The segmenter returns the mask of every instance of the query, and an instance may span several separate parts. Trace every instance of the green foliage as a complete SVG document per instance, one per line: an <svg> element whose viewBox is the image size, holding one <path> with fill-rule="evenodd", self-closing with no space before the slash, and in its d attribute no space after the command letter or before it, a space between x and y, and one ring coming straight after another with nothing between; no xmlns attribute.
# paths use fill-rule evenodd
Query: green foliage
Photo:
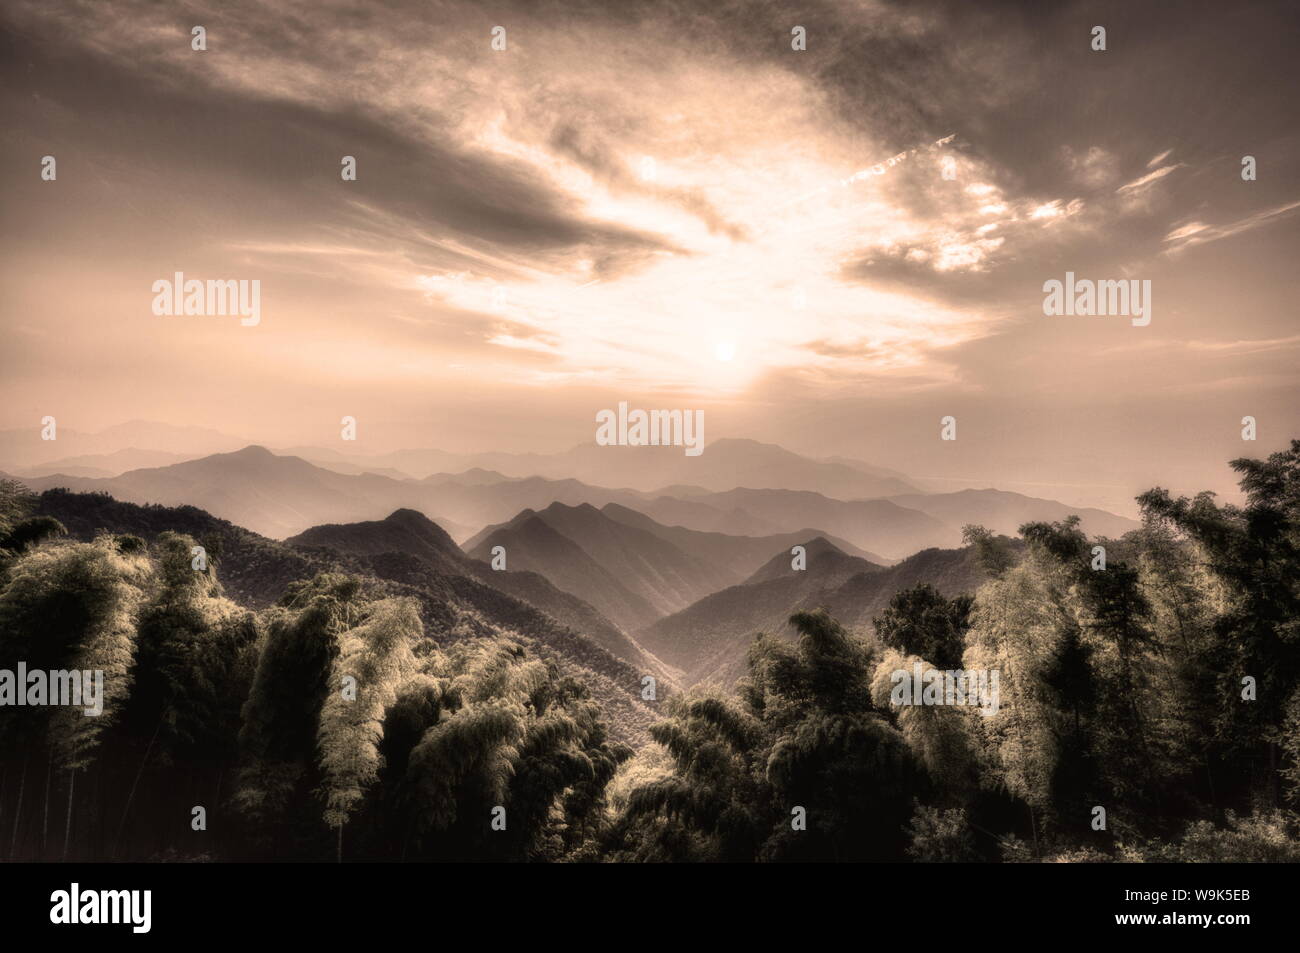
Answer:
<svg viewBox="0 0 1300 953"><path fill-rule="evenodd" d="M0 478L0 534L6 534L12 530L13 526L26 516L35 504L35 495L24 485L18 481L6 478Z"/></svg>
<svg viewBox="0 0 1300 953"><path fill-rule="evenodd" d="M1011 795L1026 804L1033 817L1053 817L1061 812L1052 800L1052 778L1057 769L1059 750L1053 725L1056 720L1050 692L1044 691L1044 680L1061 651L1063 617L1050 565L1045 570L1033 564L1032 554L1024 562L983 586L977 594L964 662L966 668L1000 672L1000 703L998 713L977 722L980 739L996 769L997 780Z"/></svg>
<svg viewBox="0 0 1300 953"><path fill-rule="evenodd" d="M869 691L874 658L865 642L850 636L823 611L795 614L790 620L800 634L797 645L762 636L751 649L748 676L736 700L702 691L677 700L670 709L671 720L656 725L651 734L672 758L673 772L632 790L614 839L615 856L646 860L682 859L705 860L898 859L902 854L911 793L919 771L900 733L874 705ZM795 830L791 821L798 808L807 814L807 830Z"/></svg>
<svg viewBox="0 0 1300 953"><path fill-rule="evenodd" d="M732 699L707 692L694 692L670 702L672 720L654 725L651 734L672 759L673 772L631 790L622 824L635 826L629 857L642 860L753 860L761 839L764 817L759 808L769 797L755 771L754 759L763 733L761 724ZM643 835L639 844L635 834Z"/></svg>
<svg viewBox="0 0 1300 953"><path fill-rule="evenodd" d="M31 516L38 498L24 485L11 479L0 479L0 571L12 559L48 539L66 535L66 529L58 520L47 515Z"/></svg>
<svg viewBox="0 0 1300 953"><path fill-rule="evenodd" d="M1149 521L1175 529L1191 543L1209 573L1220 583L1222 603L1213 607L1212 638L1194 646L1200 667L1213 675L1207 686L1214 701L1210 764L1232 772L1250 771L1254 798L1274 806L1280 802L1282 777L1276 770L1259 771L1261 762L1275 767L1281 758L1279 733L1291 697L1300 681L1300 440L1294 440L1288 450L1273 454L1265 461L1241 459L1232 462L1248 499L1245 507L1215 504L1212 493L1174 499L1163 489L1152 490L1138 498ZM1257 700L1243 703L1242 686L1246 677L1256 680Z"/></svg>
<svg viewBox="0 0 1300 953"><path fill-rule="evenodd" d="M0 558L11 558L22 553L46 540L66 535L66 530L58 520L48 516L39 516L19 521L0 536Z"/></svg>
<svg viewBox="0 0 1300 953"><path fill-rule="evenodd" d="M997 535L982 526L969 524L962 527L963 541L965 545L973 547L982 567L990 576L996 579L1015 564L1015 558L1010 545L1010 540L1006 537Z"/></svg>
<svg viewBox="0 0 1300 953"><path fill-rule="evenodd" d="M417 668L411 644L423 636L423 627L415 604L409 600L387 600L370 605L365 622L342 635L330 682L331 690L321 710L318 734L321 766L325 775L326 823L332 826L342 825L377 777L380 765L379 744L383 735L382 723L385 713L395 703L400 688Z"/></svg>
<svg viewBox="0 0 1300 953"><path fill-rule="evenodd" d="M1300 806L1300 686L1291 694L1284 712L1284 718L1276 736L1284 755L1284 759L1281 774L1286 784L1286 800L1294 806Z"/></svg>
<svg viewBox="0 0 1300 953"><path fill-rule="evenodd" d="M1242 817L1228 811L1226 827L1219 828L1209 821L1199 821L1189 825L1180 841L1165 848L1153 844L1145 851L1148 860L1184 863L1300 863L1300 817L1278 811Z"/></svg>
<svg viewBox="0 0 1300 953"><path fill-rule="evenodd" d="M15 723L43 720L58 763L74 770L90 763L104 731L118 715L130 692L137 617L152 575L152 566L143 555L122 553L111 536L103 536L90 543L68 543L36 549L18 558L8 570L6 586L0 596L0 659L26 661L29 670L73 670L103 672L103 714L87 718L80 707L0 709L4 733L15 728Z"/></svg>
<svg viewBox="0 0 1300 953"><path fill-rule="evenodd" d="M990 772L981 750L978 721L985 718L973 706L899 705L891 710L894 722L915 758L935 787L952 800L965 801L980 787L982 776ZM884 653L876 667L871 696L881 711L890 710L895 672L904 671L910 677L918 665L923 674L935 668L918 656L905 656L891 650Z"/></svg>
<svg viewBox="0 0 1300 953"><path fill-rule="evenodd" d="M960 808L942 809L918 804L908 827L910 842L906 852L913 861L927 863L975 862L980 859L975 847L974 838L970 829L965 810Z"/></svg>
<svg viewBox="0 0 1300 953"><path fill-rule="evenodd" d="M135 730L146 736L157 727L159 744L155 756L165 761L175 758L227 759L235 753L234 736L238 730L240 702L247 694L254 664L258 629L255 615L224 597L212 562L205 573L192 569L192 538L171 532L159 535L154 547L159 586L139 616L134 686L127 711Z"/></svg>
<svg viewBox="0 0 1300 953"><path fill-rule="evenodd" d="M970 595L960 595L949 601L930 584L924 583L895 594L885 611L872 622L878 636L885 645L907 655L917 655L945 670L960 668L973 600Z"/></svg>
<svg viewBox="0 0 1300 953"><path fill-rule="evenodd" d="M384 781L392 792L392 826L403 833L409 850L430 859L490 859L515 860L559 859L597 835L604 809L604 791L619 763L631 755L629 748L610 742L597 707L581 684L559 675L554 666L529 657L520 646L503 639L458 644L424 657L421 674L410 682L389 715L383 752L388 765ZM490 825L494 808L505 808L506 829L494 831Z"/></svg>
<svg viewBox="0 0 1300 953"><path fill-rule="evenodd" d="M359 585L344 576L322 574L310 581L291 586L280 606L270 611L265 619L266 633L245 707L239 739L244 759L235 803L251 818L268 826L279 822L295 793L310 785L320 713L329 688L328 678L339 652L341 635L360 616Z"/></svg>

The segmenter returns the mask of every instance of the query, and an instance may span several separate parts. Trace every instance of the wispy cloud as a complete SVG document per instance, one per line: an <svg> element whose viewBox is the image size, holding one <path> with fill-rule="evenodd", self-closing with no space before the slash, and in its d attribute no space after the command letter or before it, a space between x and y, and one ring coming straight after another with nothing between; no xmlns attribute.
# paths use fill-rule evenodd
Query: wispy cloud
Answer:
<svg viewBox="0 0 1300 953"><path fill-rule="evenodd" d="M1182 167L1181 162L1159 168L1119 187L1117 193L1131 192L1141 190L1149 187L1154 183Z"/></svg>
<svg viewBox="0 0 1300 953"><path fill-rule="evenodd" d="M1300 201L1294 201L1256 213L1229 224L1214 226L1199 222L1189 222L1174 228L1164 238L1167 254L1177 254L1191 247L1232 237L1274 223L1300 208Z"/></svg>

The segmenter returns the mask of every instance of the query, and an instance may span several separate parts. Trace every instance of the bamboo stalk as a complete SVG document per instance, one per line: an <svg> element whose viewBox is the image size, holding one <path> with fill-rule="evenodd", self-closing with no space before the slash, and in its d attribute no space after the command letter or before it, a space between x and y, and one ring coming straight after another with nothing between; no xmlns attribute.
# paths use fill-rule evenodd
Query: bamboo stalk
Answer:
<svg viewBox="0 0 1300 953"><path fill-rule="evenodd" d="M161 727L162 721L161 716L139 765L122 814L113 844L112 859L116 860L120 838L142 774Z"/></svg>
<svg viewBox="0 0 1300 953"><path fill-rule="evenodd" d="M29 758L25 753L16 807L9 851L9 857L12 861L15 854L25 788L25 780Z"/></svg>
<svg viewBox="0 0 1300 953"><path fill-rule="evenodd" d="M75 790L75 783L76 767L70 768L70 784L67 807L65 826L65 837L62 860L66 862L70 844L70 834L72 819L72 809Z"/></svg>

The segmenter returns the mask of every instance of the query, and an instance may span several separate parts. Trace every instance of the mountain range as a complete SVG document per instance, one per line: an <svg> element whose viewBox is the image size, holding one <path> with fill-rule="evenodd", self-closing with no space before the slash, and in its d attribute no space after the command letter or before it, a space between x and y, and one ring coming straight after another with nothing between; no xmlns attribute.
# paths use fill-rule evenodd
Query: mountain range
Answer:
<svg viewBox="0 0 1300 953"><path fill-rule="evenodd" d="M789 554L780 554L743 583L715 593L635 634L639 643L682 672L685 685L710 681L727 687L743 674L746 653L755 635L761 632L788 639L794 636L788 622L791 612L824 608L851 631L870 636L872 618L879 614L897 591L927 582L948 597L976 590L988 577L970 548L924 550L887 569L847 555L820 537L807 543L807 569L793 570Z"/></svg>
<svg viewBox="0 0 1300 953"><path fill-rule="evenodd" d="M541 511L557 501L571 507L617 505L627 524L629 510L664 526L734 537L832 535L877 563L892 562L928 547L960 545L962 524L978 523L1001 532L1013 532L1022 521L1060 518L1078 511L1088 533L1115 536L1137 527L1138 523L1098 510L1076 510L1059 503L991 489L942 494L904 494L886 499L839 500L814 491L747 487L715 492L695 485L669 485L656 492L594 486L573 478L511 477L478 468L461 474L436 474L420 480L371 473L343 474L292 456L282 456L252 445L237 451L100 478L59 474L22 478L34 490L64 487L83 492L104 492L122 501L172 506L193 505L271 538L286 538L327 522L378 520L398 509L413 509L434 519L457 541L471 540L486 526L505 523L527 510ZM701 550L690 554L730 560L747 548L756 553L765 545L690 538Z"/></svg>
<svg viewBox="0 0 1300 953"><path fill-rule="evenodd" d="M497 589L545 612L557 621L587 635L616 656L659 678L672 678L672 674L646 653L620 628L582 599L555 586L542 574L526 571L493 571L490 566L467 555L440 526L420 513L403 508L378 521L317 526L284 541L287 545L304 550L329 550L338 555L376 558L395 553L415 558L430 568L444 574L465 576Z"/></svg>
<svg viewBox="0 0 1300 953"><path fill-rule="evenodd" d="M962 527L973 523L1012 536L1024 522L1060 520L1075 512L1093 536L1119 537L1139 524L1107 512L989 488L922 494L904 474L845 458L815 460L751 440L718 440L696 459L667 448L578 447L563 454L454 454L422 449L371 456L305 446L288 455L255 445L185 460L189 448L226 437L214 432L140 424L97 435L59 434L59 442L81 454L39 461L8 467L42 495L42 507L83 536L103 527L149 536L169 527L217 535L228 547L221 564L228 586L252 606L266 605L291 581L330 565L424 595L430 624L518 632L634 695L642 677L652 674L668 691L700 681L730 681L740 673L748 644L759 630L787 637L791 610L824 606L849 627L870 632L871 619L897 590L926 581L951 594L975 589L984 577L962 542ZM176 439L171 451L114 446L113 442ZM627 709L631 730L643 730L651 716L644 707ZM807 568L794 568L791 550L804 546ZM13 448L12 433L0 435L0 450ZM120 465L150 463L113 474Z"/></svg>
<svg viewBox="0 0 1300 953"><path fill-rule="evenodd" d="M427 625L449 641L491 631L526 640L544 657L589 675L599 695L618 711L623 733L641 738L658 711L638 696L643 677L652 675L667 694L700 681L732 682L742 671L747 648L758 631L789 638L788 618L795 609L825 607L848 627L870 635L872 619L898 590L926 581L950 595L974 590L985 579L971 551L962 546L962 527L973 523L1010 536L1025 522L1060 520L1076 512L1093 536L1118 537L1139 525L1114 514L988 488L922 494L901 474L850 459L813 460L753 441L725 440L709 445L703 458L626 455L645 448L600 448L600 465L589 448L552 455L485 454L470 459L437 451L407 451L371 458L324 450L316 461L255 446L183 460L184 452L122 448L62 458L75 473L47 473L54 463L31 463L21 480L40 493L40 509L85 539L102 529L151 537L171 528L214 542L222 577L235 598L258 609L276 600L289 582L323 571L354 572L378 590L417 596ZM139 459L154 463L107 476L93 474ZM803 546L805 565L791 554ZM212 435L187 433L193 443Z"/></svg>
<svg viewBox="0 0 1300 953"><path fill-rule="evenodd" d="M306 445L280 449L279 454L300 457L332 471L353 475L366 472L402 479L486 469L510 478L575 479L591 485L624 487L646 491L674 484L688 484L716 491L744 485L760 488L804 488L842 499L917 492L918 486L899 472L845 459L815 460L777 446L746 439L729 438L713 441L700 456L688 457L673 447L605 447L589 442L559 453L456 453L426 448L377 453ZM56 472L78 476L118 476L130 470L161 465L239 449L255 442L213 430L136 420L90 434L62 427L54 440L41 439L41 427L0 431L0 464L16 475L39 476Z"/></svg>
<svg viewBox="0 0 1300 953"><path fill-rule="evenodd" d="M465 544L471 555L487 560L495 546L503 546L511 565L533 569L585 599L632 632L662 616L678 610L731 582L725 565L689 553L645 527L615 520L590 504L571 506L556 502L539 513L527 508L506 524L486 529Z"/></svg>

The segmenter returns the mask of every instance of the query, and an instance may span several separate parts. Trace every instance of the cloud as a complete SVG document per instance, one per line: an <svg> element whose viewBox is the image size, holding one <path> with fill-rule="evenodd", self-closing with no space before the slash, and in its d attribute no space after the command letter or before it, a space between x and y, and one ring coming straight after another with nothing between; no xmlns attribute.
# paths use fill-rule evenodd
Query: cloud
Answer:
<svg viewBox="0 0 1300 953"><path fill-rule="evenodd" d="M1132 192L1145 189L1182 166L1181 162L1171 165L1162 167L1120 186L1115 192L1119 193Z"/></svg>
<svg viewBox="0 0 1300 953"><path fill-rule="evenodd" d="M1214 226L1194 221L1178 226L1165 235L1163 240L1166 245L1165 254L1176 255L1191 247L1232 237L1273 223L1289 215L1300 207L1300 201L1293 201L1251 215L1226 225Z"/></svg>
<svg viewBox="0 0 1300 953"><path fill-rule="evenodd" d="M301 278L372 285L383 312L408 327L462 328L460 348L544 355L557 373L605 375L611 384L738 392L768 372L807 360L806 340L829 342L813 352L828 368L949 375L936 350L997 332L1008 315L982 305L1000 290L995 276L1010 261L1033 261L1057 246L1085 216L1086 204L1073 194L1023 187L1012 173L938 117L972 101L1009 98L1030 81L1007 70L1020 30L978 43L987 56L972 60L963 25L935 12L903 13L886 4L814 5L807 21L814 42L806 59L757 40L759 26L784 22L780 9L749 3L725 4L708 23L653 4L635 21L591 9L509 9L509 50L494 54L485 28L454 3L435 26L418 3L396 3L381 17L293 7L290 14L235 1L209 27L209 54L193 54L180 27L141 33L128 17L88 7L87 32L98 54L140 87L161 86L148 111L174 114L188 133L170 147L181 164L196 156L255 196L271 180L286 206L228 246ZM1110 179L1116 158L1096 145L1070 160L1084 183ZM359 179L346 187L336 181L338 155L357 156ZM738 342L724 372L716 366L714 339ZM955 291L963 278L974 282L979 294L937 300L933 290ZM29 4L24 15L47 32L55 22ZM939 52L922 66L913 54L920 44Z"/></svg>
<svg viewBox="0 0 1300 953"><path fill-rule="evenodd" d="M1118 174L1118 160L1113 154L1098 146L1092 146L1081 156L1068 146L1062 149L1067 166L1074 178L1078 183L1090 188L1106 186L1114 180Z"/></svg>
<svg viewBox="0 0 1300 953"><path fill-rule="evenodd" d="M516 439L516 417L556 415L573 388L669 393L742 406L790 405L791 418L817 419L832 395L965 394L980 388L1025 394L1154 392L1151 374L1098 372L1095 360L1120 331L1110 325L1040 321L1042 281L1063 274L1158 276L1179 328L1207 346L1177 348L1167 378L1192 356L1208 363L1246 339L1285 340L1266 293L1244 326L1213 332L1236 262L1224 255L1225 277L1155 256L1273 222L1288 212L1279 174L1246 189L1268 213L1223 212L1244 190L1172 171L1233 150L1274 127L1284 95L1262 80L1256 44L1221 37L1265 40L1263 18L1188 17L1167 37L1156 13L1125 9L1131 30L1150 38L1141 66L1088 52L1067 5L813 0L799 8L809 49L789 49L790 8L773 0L722 0L705 8L663 0L628 5L589 0L506 1L489 19L471 2L300 0L194 0L185 16L209 27L209 53L191 52L186 27L143 1L15 0L5 10L14 55L0 63L0 91L18 133L5 151L7 328L41 313L45 338L22 334L23 364L85 374L98 394L113 390L117 366L165 368L179 382L236 376L250 407L282 405L286 385L335 401L324 381L392 399L393 415L435 406L479 430L477 399L490 393L512 420L502 432ZM194 273L263 277L269 310L254 343L197 323L143 324L133 294L176 261ZM30 188L30 155L59 151L59 188ZM157 383L137 399L168 407L177 395ZM1287 139L1271 147L1269 168L1288 169ZM493 22L508 26L509 50L490 50ZM358 181L339 180L340 156L358 158ZM1177 91L1148 81L1153 70L1185 78ZM14 415L52 397L32 392Z"/></svg>

